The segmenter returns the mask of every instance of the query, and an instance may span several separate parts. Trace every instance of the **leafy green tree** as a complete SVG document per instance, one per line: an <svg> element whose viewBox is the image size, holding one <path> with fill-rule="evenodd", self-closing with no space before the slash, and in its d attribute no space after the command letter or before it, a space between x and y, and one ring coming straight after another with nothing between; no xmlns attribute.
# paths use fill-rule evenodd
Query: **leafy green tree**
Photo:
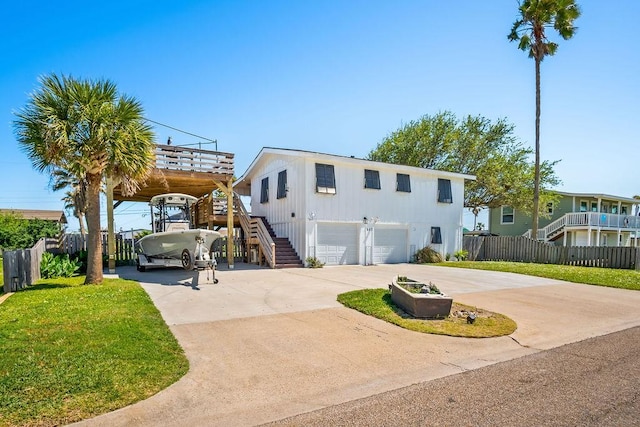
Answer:
<svg viewBox="0 0 640 427"><path fill-rule="evenodd" d="M57 237L61 231L59 226L56 222L37 219L25 219L20 214L9 212L0 214L0 250L26 249L32 247L40 238L47 237Z"/></svg>
<svg viewBox="0 0 640 427"><path fill-rule="evenodd" d="M514 23L508 37L509 41L517 41L519 49L528 52L530 58L534 58L535 64L536 97L535 128L535 168L533 202L532 229L532 235L537 236L541 175L540 152L540 64L547 55L552 56L557 52L558 44L549 40L547 36L547 30L554 29L565 40L572 38L577 28L574 26L574 22L580 15L580 10L574 0L523 0L519 5L519 17Z"/></svg>
<svg viewBox="0 0 640 427"><path fill-rule="evenodd" d="M115 84L107 80L84 80L54 74L40 78L40 86L30 97L25 107L17 112L14 126L18 142L31 160L35 169L48 172L59 169L86 181L88 240L87 248L88 256L85 284L100 284L103 278L100 215L100 190L102 181L107 176L121 181L124 193L133 193L148 174L153 164L153 134L150 127L144 120L142 105L133 98L119 94Z"/></svg>
<svg viewBox="0 0 640 427"><path fill-rule="evenodd" d="M532 211L532 193L534 169L529 160L532 150L523 146L514 135L514 127L503 119L493 122L481 116L468 116L459 121L452 112L441 112L433 116L426 115L418 120L412 121L387 136L367 157L372 160L476 175L477 180L465 183L465 205L477 216L482 209L508 205L528 213ZM553 169L557 162L543 162L543 187L550 188L560 183ZM544 197L550 201L555 195L546 189Z"/></svg>

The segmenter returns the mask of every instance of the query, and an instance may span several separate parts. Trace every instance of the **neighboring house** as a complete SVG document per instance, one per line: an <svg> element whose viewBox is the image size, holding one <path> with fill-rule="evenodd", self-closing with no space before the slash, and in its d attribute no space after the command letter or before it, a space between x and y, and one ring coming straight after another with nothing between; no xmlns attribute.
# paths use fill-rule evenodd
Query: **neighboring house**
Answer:
<svg viewBox="0 0 640 427"><path fill-rule="evenodd" d="M558 203L546 207L551 218L539 218L538 239L564 246L636 246L637 239L640 235L640 217L638 213L640 201L636 199L603 194L558 192L560 199ZM530 236L531 228L531 217L508 206L489 209L489 221L490 231L499 235L525 235Z"/></svg>
<svg viewBox="0 0 640 427"><path fill-rule="evenodd" d="M263 148L242 176L234 184L235 192L251 198L251 215L265 217L278 237L287 237L302 260L313 256L327 265L393 263L409 262L419 248L430 246L442 254L452 253L462 248L463 223L464 180L476 178L469 175L377 162L354 158L291 149Z"/></svg>
<svg viewBox="0 0 640 427"><path fill-rule="evenodd" d="M16 209L0 209L0 214L14 214L18 215L24 219L37 219L56 222L60 226L61 230L67 222L66 216L62 210L38 210Z"/></svg>

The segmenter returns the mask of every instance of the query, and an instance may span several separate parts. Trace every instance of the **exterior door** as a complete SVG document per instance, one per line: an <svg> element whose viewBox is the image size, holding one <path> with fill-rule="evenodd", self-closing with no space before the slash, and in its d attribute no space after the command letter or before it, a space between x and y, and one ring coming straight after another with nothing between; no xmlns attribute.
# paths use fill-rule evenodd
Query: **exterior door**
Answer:
<svg viewBox="0 0 640 427"><path fill-rule="evenodd" d="M317 259L327 265L358 264L358 254L357 235L358 227L354 224L325 224L319 223L317 226L317 239L316 254Z"/></svg>

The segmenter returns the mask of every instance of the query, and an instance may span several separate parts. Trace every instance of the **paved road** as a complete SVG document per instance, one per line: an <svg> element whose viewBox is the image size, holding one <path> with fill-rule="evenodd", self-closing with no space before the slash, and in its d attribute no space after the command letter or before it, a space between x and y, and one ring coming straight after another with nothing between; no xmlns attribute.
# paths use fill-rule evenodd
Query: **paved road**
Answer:
<svg viewBox="0 0 640 427"><path fill-rule="evenodd" d="M640 328L636 327L601 337L594 338L486 367L376 395L268 424L270 426L407 426L640 426Z"/></svg>
<svg viewBox="0 0 640 427"><path fill-rule="evenodd" d="M144 273L125 268L118 269L120 276L140 281L185 351L190 363L190 370L181 380L149 399L81 423L87 426L252 426L346 403L461 373L463 379L473 370L640 325L640 292L583 285L505 273L406 264L371 266L349 266L318 269L269 270L246 267L217 272L218 284L210 283L204 274L194 276L181 271L164 270ZM336 294L356 289L384 287L398 274L424 281L431 281L458 301L505 314L517 322L518 328L511 336L486 339L469 339L430 335L408 331L341 306L336 300ZM490 385L481 382L477 399L485 399L482 391ZM438 393L430 397L437 401Z"/></svg>

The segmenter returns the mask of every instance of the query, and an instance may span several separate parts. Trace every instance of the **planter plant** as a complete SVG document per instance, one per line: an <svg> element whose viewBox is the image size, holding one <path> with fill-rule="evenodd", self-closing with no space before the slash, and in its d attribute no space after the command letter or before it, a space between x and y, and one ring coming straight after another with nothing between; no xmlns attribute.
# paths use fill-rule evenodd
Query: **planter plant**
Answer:
<svg viewBox="0 0 640 427"><path fill-rule="evenodd" d="M392 282L389 287L392 300L395 304L410 315L416 318L443 318L449 316L453 300L442 292L432 283L425 284L399 275L396 280Z"/></svg>

